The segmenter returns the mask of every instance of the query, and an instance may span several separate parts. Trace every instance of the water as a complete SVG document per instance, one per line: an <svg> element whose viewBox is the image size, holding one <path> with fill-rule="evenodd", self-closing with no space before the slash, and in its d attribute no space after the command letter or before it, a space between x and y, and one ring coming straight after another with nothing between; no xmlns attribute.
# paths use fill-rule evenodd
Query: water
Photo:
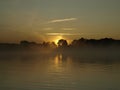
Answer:
<svg viewBox="0 0 120 90"><path fill-rule="evenodd" d="M120 63L118 59L119 58L113 58L105 57L93 58L95 57L90 58L78 56L74 56L61 54L59 53L60 54L46 55L48 54L43 55L39 54L24 54L20 55L20 54L1 55L0 60L0 90L120 90Z"/></svg>

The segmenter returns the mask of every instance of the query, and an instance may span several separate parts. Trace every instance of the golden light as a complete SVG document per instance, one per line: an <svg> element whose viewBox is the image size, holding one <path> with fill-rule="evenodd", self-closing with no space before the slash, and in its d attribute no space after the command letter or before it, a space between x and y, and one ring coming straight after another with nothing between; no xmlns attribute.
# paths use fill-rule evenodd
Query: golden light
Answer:
<svg viewBox="0 0 120 90"><path fill-rule="evenodd" d="M63 37L61 36L56 36L54 40L53 40L57 46L58 41L61 39L63 39Z"/></svg>

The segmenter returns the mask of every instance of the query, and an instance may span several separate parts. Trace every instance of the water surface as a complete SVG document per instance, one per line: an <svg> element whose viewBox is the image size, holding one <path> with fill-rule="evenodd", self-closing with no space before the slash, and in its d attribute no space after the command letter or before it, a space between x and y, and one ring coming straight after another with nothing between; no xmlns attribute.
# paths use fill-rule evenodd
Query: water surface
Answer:
<svg viewBox="0 0 120 90"><path fill-rule="evenodd" d="M16 54L1 56L0 59L0 90L120 90L120 65L119 58L100 57L98 58L90 57L92 58L87 57L75 56L63 54L58 53L60 54L53 54L49 55L45 54L44 55L38 54L39 55L33 54L20 54L16 55Z"/></svg>

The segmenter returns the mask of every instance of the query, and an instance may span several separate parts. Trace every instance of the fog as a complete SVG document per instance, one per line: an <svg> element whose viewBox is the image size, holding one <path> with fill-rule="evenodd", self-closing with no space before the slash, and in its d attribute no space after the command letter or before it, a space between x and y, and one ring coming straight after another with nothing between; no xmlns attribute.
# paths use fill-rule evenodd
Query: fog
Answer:
<svg viewBox="0 0 120 90"><path fill-rule="evenodd" d="M62 57L67 58L72 58L74 60L78 60L82 62L88 62L86 63L90 62L91 64L91 62L95 63L104 62L102 63L107 62L120 62L120 47L98 47L100 48L96 47L86 47L76 48L72 48L66 47L68 48L56 48L52 49L48 48L27 50L19 50L17 51L13 50L5 51L7 50L3 51L5 50L0 51L0 60L2 60L2 58L10 59L14 58L13 59L21 57L33 58L34 56L34 58L47 57L54 57L58 55L62 55Z"/></svg>

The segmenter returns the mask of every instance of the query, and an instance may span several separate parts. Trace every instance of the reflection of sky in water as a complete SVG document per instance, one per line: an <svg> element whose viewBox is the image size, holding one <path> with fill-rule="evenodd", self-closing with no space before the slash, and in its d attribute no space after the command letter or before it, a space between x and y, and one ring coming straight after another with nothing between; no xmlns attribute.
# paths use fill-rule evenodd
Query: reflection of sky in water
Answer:
<svg viewBox="0 0 120 90"><path fill-rule="evenodd" d="M94 90L98 89L107 90L112 90L110 89L118 90L120 89L119 85L120 81L120 63L114 60L107 63L102 61L95 62L93 62L97 60L86 60L84 63L82 59L78 57L76 58L69 55L69 56L61 54L57 54L59 55L45 55L39 56L41 55L36 56L28 55L24 55L13 57L9 57L1 58L0 61L0 89L3 90L49 90L57 90L55 89L64 90L81 90L79 89L86 90Z"/></svg>

